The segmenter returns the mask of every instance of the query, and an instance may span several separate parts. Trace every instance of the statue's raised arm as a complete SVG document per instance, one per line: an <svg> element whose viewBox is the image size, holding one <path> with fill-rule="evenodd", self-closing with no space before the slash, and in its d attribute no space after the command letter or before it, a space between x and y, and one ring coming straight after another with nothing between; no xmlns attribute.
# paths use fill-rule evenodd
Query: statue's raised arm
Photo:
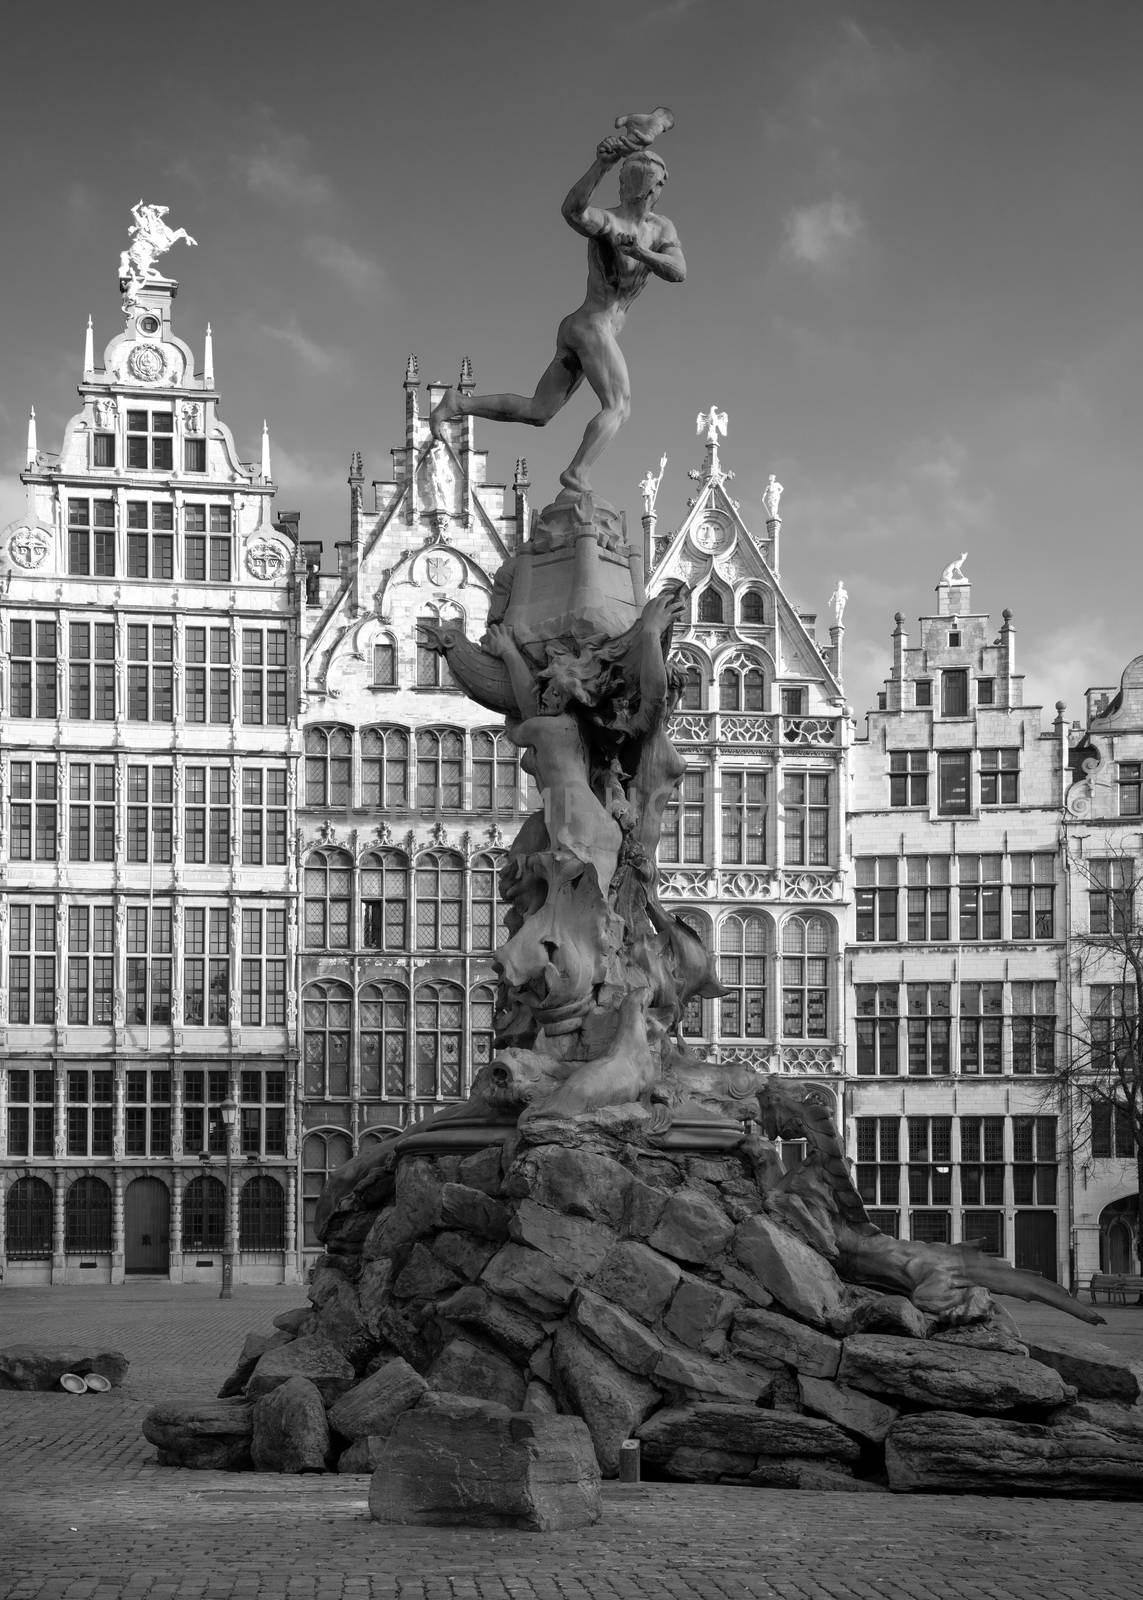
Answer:
<svg viewBox="0 0 1143 1600"><path fill-rule="evenodd" d="M630 306L651 275L677 285L686 279L686 264L674 224L653 209L667 179L666 165L651 146L653 139L673 125L674 117L665 107L648 114L628 114L616 120L619 131L600 140L593 163L566 194L561 211L570 226L588 240L588 279L583 303L558 324L555 353L531 396L510 393L475 395L448 388L428 421L434 437L445 441L448 422L466 415L543 427L558 413L585 380L600 399L601 411L589 424L581 444L559 481L573 496L590 493L590 468L630 414L631 396L627 367L618 342ZM595 193L606 174L619 166L619 204L610 208L593 203Z"/></svg>

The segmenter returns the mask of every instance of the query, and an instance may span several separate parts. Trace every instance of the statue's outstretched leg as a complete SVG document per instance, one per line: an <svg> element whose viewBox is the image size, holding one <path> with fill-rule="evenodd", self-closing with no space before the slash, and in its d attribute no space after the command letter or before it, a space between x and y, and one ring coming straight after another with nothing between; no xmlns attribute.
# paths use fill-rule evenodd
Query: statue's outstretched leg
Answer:
<svg viewBox="0 0 1143 1600"><path fill-rule="evenodd" d="M434 439L443 441L445 424L459 416L472 415L490 420L517 422L541 428L560 411L583 381L583 371L575 354L569 350L560 350L546 369L531 397L508 393L480 396L464 394L453 387L447 388L429 416L429 428Z"/></svg>

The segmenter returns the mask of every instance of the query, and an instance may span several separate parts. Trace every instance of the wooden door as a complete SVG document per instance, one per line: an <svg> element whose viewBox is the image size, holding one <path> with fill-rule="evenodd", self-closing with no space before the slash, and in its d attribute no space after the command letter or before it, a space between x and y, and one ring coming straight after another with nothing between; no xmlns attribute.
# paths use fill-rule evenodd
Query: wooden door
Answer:
<svg viewBox="0 0 1143 1600"><path fill-rule="evenodd" d="M169 1193L165 1184L156 1178L140 1177L132 1181L126 1189L124 1201L125 1272L129 1274L166 1274L169 1269L170 1242L169 1237Z"/></svg>

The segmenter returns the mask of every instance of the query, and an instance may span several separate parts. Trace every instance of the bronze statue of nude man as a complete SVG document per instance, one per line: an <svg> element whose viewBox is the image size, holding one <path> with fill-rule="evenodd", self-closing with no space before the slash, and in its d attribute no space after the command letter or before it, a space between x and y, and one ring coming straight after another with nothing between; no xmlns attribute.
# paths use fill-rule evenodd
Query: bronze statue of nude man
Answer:
<svg viewBox="0 0 1143 1600"><path fill-rule="evenodd" d="M629 133L607 137L598 146L594 163L563 200L562 214L571 227L589 239L587 287L583 304L559 323L556 353L530 397L515 394L471 395L449 388L428 418L432 436L441 440L445 423L463 414L544 427L564 406L585 379L600 400L602 411L588 423L581 445L559 481L572 493L590 493L589 469L630 414L630 389L627 366L617 341L629 307L652 273L670 283L684 282L686 266L674 225L652 209L668 177L665 163L643 141ZM606 173L619 162L620 204L610 210L588 203Z"/></svg>

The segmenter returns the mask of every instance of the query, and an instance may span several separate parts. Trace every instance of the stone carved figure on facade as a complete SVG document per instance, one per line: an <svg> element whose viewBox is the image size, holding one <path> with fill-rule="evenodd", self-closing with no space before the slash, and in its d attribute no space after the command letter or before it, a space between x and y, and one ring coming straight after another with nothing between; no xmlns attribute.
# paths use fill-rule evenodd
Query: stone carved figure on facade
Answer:
<svg viewBox="0 0 1143 1600"><path fill-rule="evenodd" d="M98 398L94 404L95 418L97 427L102 430L114 429L118 413L117 403L113 397Z"/></svg>
<svg viewBox="0 0 1143 1600"><path fill-rule="evenodd" d="M663 107L653 114L631 114L616 123L621 131L600 141L591 167L566 195L561 212L570 226L588 239L588 283L583 303L560 322L554 356L530 397L517 394L475 395L450 387L429 416L433 437L443 439L447 422L467 415L545 426L586 380L600 401L601 411L589 424L580 446L559 481L573 496L590 493L590 469L630 414L630 389L627 368L618 341L629 307L652 274L672 284L685 281L686 266L674 224L653 209L667 178L667 167L649 145L655 129L671 127L674 118ZM619 206L606 209L590 203L606 172L619 165Z"/></svg>
<svg viewBox="0 0 1143 1600"><path fill-rule="evenodd" d="M968 553L963 551L958 558L948 564L942 572L939 582L939 586L948 586L959 585L969 583L962 569Z"/></svg>
<svg viewBox="0 0 1143 1600"><path fill-rule="evenodd" d="M124 289L123 310L129 310L137 302L139 291L147 282L157 280L161 275L157 267L158 258L181 239L191 248L198 244L183 228L173 229L163 220L168 213L169 207L144 203L141 198L132 208L133 224L129 229L130 245L121 253L119 273Z"/></svg>
<svg viewBox="0 0 1143 1600"><path fill-rule="evenodd" d="M762 496L762 501L768 521L779 521L779 508L784 486L778 481L774 473L768 475L768 485Z"/></svg>
<svg viewBox="0 0 1143 1600"><path fill-rule="evenodd" d="M648 470L639 486L643 499L644 514L651 515L655 513L657 498L664 475L668 457L664 452L660 460L659 471L657 475Z"/></svg>
<svg viewBox="0 0 1143 1600"><path fill-rule="evenodd" d="M843 580L839 578L835 588L828 601L834 608L836 624L841 627L848 598L848 593Z"/></svg>
<svg viewBox="0 0 1143 1600"><path fill-rule="evenodd" d="M199 402L188 402L183 405L182 410L183 425L188 433L197 434L202 431L202 408Z"/></svg>

